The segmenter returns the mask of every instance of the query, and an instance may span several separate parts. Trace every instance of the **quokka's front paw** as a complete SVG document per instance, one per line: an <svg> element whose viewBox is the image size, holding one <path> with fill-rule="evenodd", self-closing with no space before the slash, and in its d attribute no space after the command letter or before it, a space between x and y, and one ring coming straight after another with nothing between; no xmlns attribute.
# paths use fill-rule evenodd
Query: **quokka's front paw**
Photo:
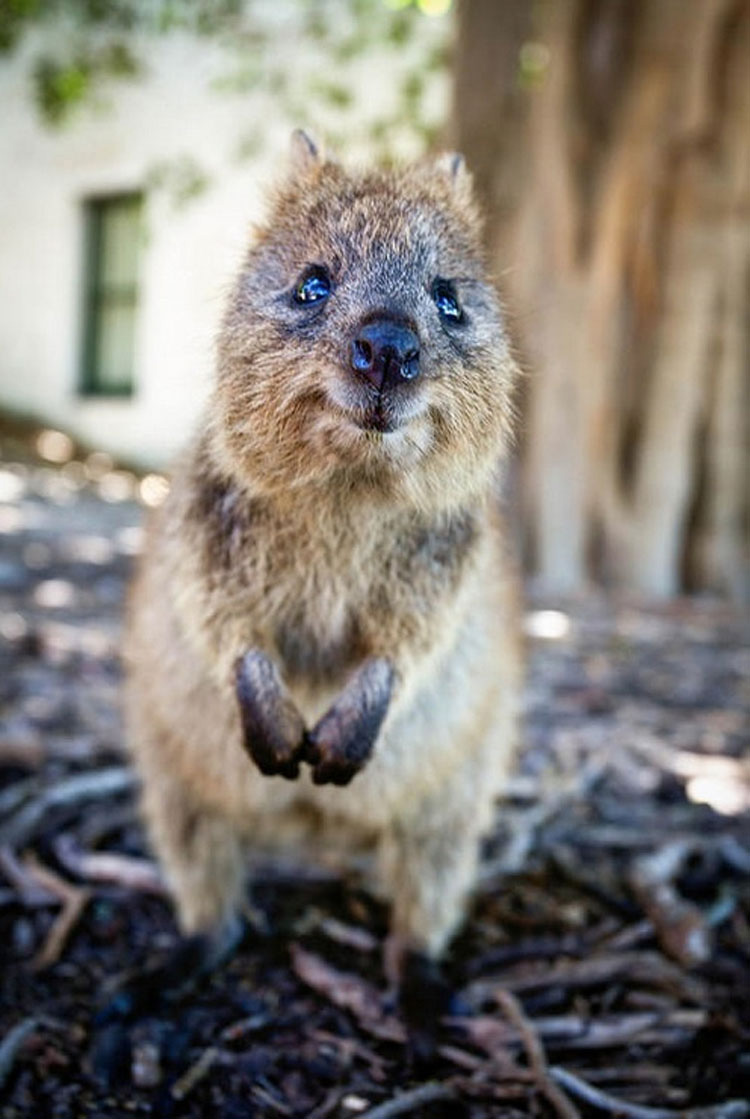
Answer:
<svg viewBox="0 0 750 1119"><path fill-rule="evenodd" d="M303 720L286 690L272 661L260 650L250 650L235 661L235 688L240 710L244 746L261 772L268 776L280 775L288 779L297 779L305 747L305 728Z"/></svg>
<svg viewBox="0 0 750 1119"><path fill-rule="evenodd" d="M335 701L311 731L307 730L272 661L261 651L253 649L238 658L235 664L235 688L240 710L245 748L263 775L280 775L292 780L298 776L300 764L304 761L311 766L314 784L347 785L370 758L389 706L395 678L393 666L383 658L370 658L360 667Z"/></svg>
<svg viewBox="0 0 750 1119"><path fill-rule="evenodd" d="M355 749L358 744L354 743L355 748L349 752L343 747L337 734L327 735L324 728L318 732L319 723L317 728L306 735L303 751L303 759L311 766L313 783L317 785L332 784L339 786L346 786L358 772L362 769L369 757L370 750Z"/></svg>
<svg viewBox="0 0 750 1119"><path fill-rule="evenodd" d="M361 666L329 709L310 732L305 735L303 758L312 768L313 783L345 786L364 767L370 757L389 706L395 675L392 665L384 659L372 658Z"/></svg>

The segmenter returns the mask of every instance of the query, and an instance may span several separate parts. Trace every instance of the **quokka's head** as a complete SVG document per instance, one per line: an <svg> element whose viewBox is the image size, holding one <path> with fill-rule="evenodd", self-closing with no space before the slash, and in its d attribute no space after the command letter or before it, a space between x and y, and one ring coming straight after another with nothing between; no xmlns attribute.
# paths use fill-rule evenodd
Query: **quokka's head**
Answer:
<svg viewBox="0 0 750 1119"><path fill-rule="evenodd" d="M339 485L352 490L365 483L373 492L428 504L461 500L468 490L484 487L502 449L510 418L509 396L515 373L495 293L482 264L479 221L462 159L452 154L398 170L348 174L338 163L324 159L306 134L294 133L292 171L279 193L265 227L259 231L241 272L220 334L216 429L232 467L257 489L270 491L316 483Z"/></svg>

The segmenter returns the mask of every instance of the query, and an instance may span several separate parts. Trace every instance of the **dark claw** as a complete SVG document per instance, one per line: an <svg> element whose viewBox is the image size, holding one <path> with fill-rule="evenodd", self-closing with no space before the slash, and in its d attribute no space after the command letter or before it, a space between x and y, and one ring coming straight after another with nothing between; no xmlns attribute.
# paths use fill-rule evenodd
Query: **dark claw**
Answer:
<svg viewBox="0 0 750 1119"><path fill-rule="evenodd" d="M162 960L126 977L98 1010L94 1017L88 1064L94 1079L106 1089L128 1082L132 1055L131 1031L136 1028L138 1020L161 1012L185 996L202 979L213 971L234 949L242 938L243 926L238 919L219 934L199 934L181 939Z"/></svg>
<svg viewBox="0 0 750 1119"><path fill-rule="evenodd" d="M312 734L306 733L303 751L303 760L311 766L313 783L317 785L334 784L341 786L348 784L364 764L364 760L348 759L343 756L339 756L331 749L329 743L327 748L320 742L315 740Z"/></svg>
<svg viewBox="0 0 750 1119"><path fill-rule="evenodd" d="M124 1021L113 1020L103 1024L95 1023L96 1027L88 1057L88 1065L93 1076L99 1085L106 1089L127 1084L130 1074L132 1055L131 1041Z"/></svg>
<svg viewBox="0 0 750 1119"><path fill-rule="evenodd" d="M353 763L333 758L319 763L313 768L312 775L313 783L317 785L331 784L342 787L347 785L361 769L364 763L360 762Z"/></svg>
<svg viewBox="0 0 750 1119"><path fill-rule="evenodd" d="M291 780L298 778L303 748L304 724L285 688L272 661L258 650L251 650L235 661L235 686L240 709L245 748L262 774L269 776L279 775Z"/></svg>
<svg viewBox="0 0 750 1119"><path fill-rule="evenodd" d="M259 770L265 776L280 776L292 781L298 778L300 769L300 759L295 757L285 760L277 755L267 755L255 748L249 751Z"/></svg>
<svg viewBox="0 0 750 1119"><path fill-rule="evenodd" d="M242 923L238 920L221 933L213 934L202 933L182 938L160 961L127 976L98 1011L94 1020L95 1026L102 1027L117 1022L131 1021L151 1013L167 1004L179 1001L201 980L217 968L235 949L242 939L244 931Z"/></svg>
<svg viewBox="0 0 750 1119"><path fill-rule="evenodd" d="M176 999L190 988L192 984L205 970L205 961L209 954L209 938L203 934L180 940L164 959L126 977L120 984L114 993L96 1014L95 1025L99 1027L118 1021L129 1021L153 1012L163 1004Z"/></svg>
<svg viewBox="0 0 750 1119"><path fill-rule="evenodd" d="M421 1070L426 1070L434 1064L437 1054L440 1020L454 1013L456 1006L456 999L452 988L443 975L437 963L421 953L411 951L404 956L400 988L400 1007L407 1027L409 1055L413 1064Z"/></svg>
<svg viewBox="0 0 750 1119"><path fill-rule="evenodd" d="M298 760L294 759L284 763L279 763L278 767L274 772L275 774L283 777L289 780L297 780L300 770L300 764ZM275 775L273 773L269 775Z"/></svg>

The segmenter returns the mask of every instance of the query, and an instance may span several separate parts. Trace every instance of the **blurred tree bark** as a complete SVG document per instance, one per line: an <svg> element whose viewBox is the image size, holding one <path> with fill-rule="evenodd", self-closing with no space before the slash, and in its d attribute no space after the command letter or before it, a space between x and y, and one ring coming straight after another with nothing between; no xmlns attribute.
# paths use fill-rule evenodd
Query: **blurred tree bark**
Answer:
<svg viewBox="0 0 750 1119"><path fill-rule="evenodd" d="M470 161L489 219L489 241L527 376L521 405L523 416L520 462L527 565L552 589L579 589L590 578L660 596L707 587L741 598L748 592L745 545L748 522L748 378L750 346L750 1L739 0L460 0L455 80L454 141Z"/></svg>

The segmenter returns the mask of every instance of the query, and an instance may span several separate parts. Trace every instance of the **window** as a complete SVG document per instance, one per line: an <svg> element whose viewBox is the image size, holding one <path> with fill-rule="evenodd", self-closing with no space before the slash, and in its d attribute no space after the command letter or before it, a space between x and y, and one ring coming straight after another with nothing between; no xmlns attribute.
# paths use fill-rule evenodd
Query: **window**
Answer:
<svg viewBox="0 0 750 1119"><path fill-rule="evenodd" d="M84 394L108 396L130 396L134 386L135 333L138 295L137 285L141 229L142 198L140 194L131 193L89 200L85 205L86 261L86 280L82 358L81 390Z"/></svg>

